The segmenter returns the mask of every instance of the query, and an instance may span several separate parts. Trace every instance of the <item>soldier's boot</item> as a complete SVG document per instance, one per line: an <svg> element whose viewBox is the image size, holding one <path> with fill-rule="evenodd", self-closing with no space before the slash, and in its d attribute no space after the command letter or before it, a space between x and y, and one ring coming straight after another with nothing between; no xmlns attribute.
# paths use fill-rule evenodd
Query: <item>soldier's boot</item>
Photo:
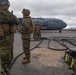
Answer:
<svg viewBox="0 0 76 75"><path fill-rule="evenodd" d="M23 59L30 58L30 56L26 56L24 57L23 58Z"/></svg>
<svg viewBox="0 0 76 75"><path fill-rule="evenodd" d="M24 57L26 59L23 59L22 64L26 64L30 63L30 57L26 57L28 56Z"/></svg>
<svg viewBox="0 0 76 75"><path fill-rule="evenodd" d="M23 59L26 59L26 57L23 57Z"/></svg>

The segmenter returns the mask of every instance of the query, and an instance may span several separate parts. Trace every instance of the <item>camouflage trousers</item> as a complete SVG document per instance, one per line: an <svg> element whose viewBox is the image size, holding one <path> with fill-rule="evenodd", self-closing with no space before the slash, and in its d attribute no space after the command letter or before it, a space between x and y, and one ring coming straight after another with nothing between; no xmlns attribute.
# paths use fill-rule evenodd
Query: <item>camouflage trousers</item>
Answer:
<svg viewBox="0 0 76 75"><path fill-rule="evenodd" d="M40 40L41 38L41 32L37 32L37 39Z"/></svg>
<svg viewBox="0 0 76 75"><path fill-rule="evenodd" d="M37 32L34 31L33 34L33 39L36 40L37 40Z"/></svg>
<svg viewBox="0 0 76 75"><path fill-rule="evenodd" d="M13 58L13 50L14 38L14 34L9 35L11 36L11 52L10 50L11 56L11 62Z"/></svg>
<svg viewBox="0 0 76 75"><path fill-rule="evenodd" d="M27 34L22 34L22 39L23 45L23 49L25 56L30 56L30 44L31 34L29 32L28 34L26 33Z"/></svg>
<svg viewBox="0 0 76 75"><path fill-rule="evenodd" d="M11 38L10 33L6 33L3 38L0 38L0 56L2 68L6 73L8 75L9 71L9 65L11 62L11 52L10 54L11 48Z"/></svg>
<svg viewBox="0 0 76 75"><path fill-rule="evenodd" d="M41 32L34 32L33 34L33 38L36 40L40 40L41 38Z"/></svg>

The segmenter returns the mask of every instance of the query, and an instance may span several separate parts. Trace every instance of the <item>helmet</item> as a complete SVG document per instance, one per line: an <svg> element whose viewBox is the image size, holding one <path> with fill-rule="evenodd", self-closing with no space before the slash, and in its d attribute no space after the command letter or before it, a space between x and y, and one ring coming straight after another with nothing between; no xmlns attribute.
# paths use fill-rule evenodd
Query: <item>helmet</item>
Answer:
<svg viewBox="0 0 76 75"><path fill-rule="evenodd" d="M30 11L29 10L24 8L22 12L24 15L29 15L30 13Z"/></svg>
<svg viewBox="0 0 76 75"><path fill-rule="evenodd" d="M7 0L0 0L0 5L7 5L9 8L10 4L8 0Z"/></svg>
<svg viewBox="0 0 76 75"><path fill-rule="evenodd" d="M30 13L30 12L27 8L27 15L31 14Z"/></svg>
<svg viewBox="0 0 76 75"><path fill-rule="evenodd" d="M27 9L24 8L22 11L23 14L26 13Z"/></svg>

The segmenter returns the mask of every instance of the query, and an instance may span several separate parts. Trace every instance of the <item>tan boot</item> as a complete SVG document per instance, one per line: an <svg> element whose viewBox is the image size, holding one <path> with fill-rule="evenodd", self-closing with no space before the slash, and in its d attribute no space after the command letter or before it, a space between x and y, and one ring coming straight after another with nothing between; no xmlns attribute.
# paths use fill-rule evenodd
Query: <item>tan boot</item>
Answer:
<svg viewBox="0 0 76 75"><path fill-rule="evenodd" d="M25 64L30 63L30 58L25 57L27 58L25 59L23 59L22 64Z"/></svg>
<svg viewBox="0 0 76 75"><path fill-rule="evenodd" d="M26 57L23 57L23 59L26 59Z"/></svg>
<svg viewBox="0 0 76 75"><path fill-rule="evenodd" d="M24 57L23 58L23 59L30 58L30 56L26 56Z"/></svg>

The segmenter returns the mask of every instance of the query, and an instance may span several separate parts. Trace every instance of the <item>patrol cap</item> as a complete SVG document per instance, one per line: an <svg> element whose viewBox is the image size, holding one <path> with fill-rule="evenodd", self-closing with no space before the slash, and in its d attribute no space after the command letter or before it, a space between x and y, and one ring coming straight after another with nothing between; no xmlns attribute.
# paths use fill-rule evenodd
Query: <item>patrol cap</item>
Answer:
<svg viewBox="0 0 76 75"><path fill-rule="evenodd" d="M8 0L0 0L0 5L5 5L10 6L10 4Z"/></svg>

